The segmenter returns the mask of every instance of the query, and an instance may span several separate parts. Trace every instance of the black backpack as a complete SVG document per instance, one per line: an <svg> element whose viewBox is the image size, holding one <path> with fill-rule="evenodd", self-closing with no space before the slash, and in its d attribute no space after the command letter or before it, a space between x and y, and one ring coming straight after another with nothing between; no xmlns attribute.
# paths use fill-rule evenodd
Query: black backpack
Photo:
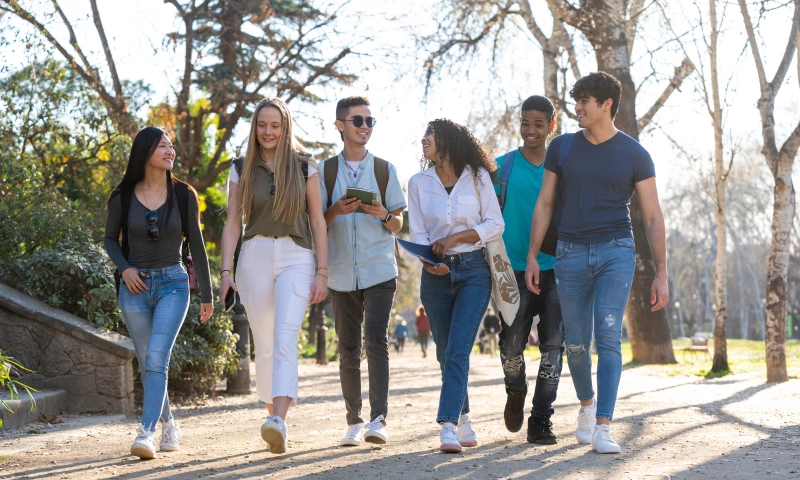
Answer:
<svg viewBox="0 0 800 480"><path fill-rule="evenodd" d="M177 198L182 228L183 237L182 256L184 264L189 268L192 264L189 253L188 243L189 237L188 224L189 189L187 184L179 181L173 182L174 192ZM121 225L122 237L121 246L124 257L127 261L130 251L127 233L129 212L133 193L133 189L118 191L121 203ZM118 268L114 271L115 287L118 296L121 280L121 273Z"/></svg>

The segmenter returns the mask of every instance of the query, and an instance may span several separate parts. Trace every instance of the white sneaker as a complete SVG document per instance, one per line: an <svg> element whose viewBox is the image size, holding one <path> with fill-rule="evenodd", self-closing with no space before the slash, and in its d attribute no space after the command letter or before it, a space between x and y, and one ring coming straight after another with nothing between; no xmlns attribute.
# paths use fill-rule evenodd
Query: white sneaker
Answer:
<svg viewBox="0 0 800 480"><path fill-rule="evenodd" d="M594 430L594 433L592 437L592 449L601 454L612 453L620 453L621 449L620 445L615 442L612 437L610 431L610 425L597 425Z"/></svg>
<svg viewBox="0 0 800 480"><path fill-rule="evenodd" d="M364 427L364 423L357 423L359 424L350 425L347 430L343 438L340 440L339 445L344 446L357 446L361 444L362 438L362 430Z"/></svg>
<svg viewBox="0 0 800 480"><path fill-rule="evenodd" d="M272 453L285 453L287 448L288 430L284 421L281 417L273 415L269 415L265 423L261 427L261 434L262 438L268 445L269 451Z"/></svg>
<svg viewBox="0 0 800 480"><path fill-rule="evenodd" d="M367 423L364 427L366 431L364 435L364 441L375 444L386 444L388 440L388 435L384 425L382 423L385 419L383 415L380 415L371 422Z"/></svg>
<svg viewBox="0 0 800 480"><path fill-rule="evenodd" d="M478 445L477 435L471 426L471 422L467 414L462 414L459 419L457 430L458 441L462 447L474 447Z"/></svg>
<svg viewBox="0 0 800 480"><path fill-rule="evenodd" d="M448 422L442 423L442 428L440 434L440 451L446 453L458 453L462 452L462 446L459 442L458 438L457 425Z"/></svg>
<svg viewBox="0 0 800 480"><path fill-rule="evenodd" d="M595 429L596 417L596 402L593 401L592 406L580 407L577 420L576 437L579 444L588 444L592 443L592 437Z"/></svg>
<svg viewBox="0 0 800 480"><path fill-rule="evenodd" d="M170 452L179 450L179 441L182 435L180 428L174 419L162 424L162 433L160 439L160 443L159 447L160 451Z"/></svg>
<svg viewBox="0 0 800 480"><path fill-rule="evenodd" d="M130 450L131 455L137 456L142 459L154 459L156 456L156 451L154 439L154 432L146 431L142 425L140 424L137 429L137 436Z"/></svg>

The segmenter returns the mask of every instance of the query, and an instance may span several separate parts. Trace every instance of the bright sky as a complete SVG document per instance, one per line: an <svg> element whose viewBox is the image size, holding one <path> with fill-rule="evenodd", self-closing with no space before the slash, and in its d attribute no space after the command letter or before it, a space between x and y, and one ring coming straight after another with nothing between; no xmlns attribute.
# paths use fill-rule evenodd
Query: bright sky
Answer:
<svg viewBox="0 0 800 480"><path fill-rule="evenodd" d="M368 149L396 164L403 183L419 170L419 140L428 120L445 117L464 124L471 112L483 110L494 81L485 55L456 75L438 80L427 101L423 103L421 60L412 58L414 43L405 27L415 23L417 32L429 32L434 26L431 2L420 0L389 2L352 0L349 20L354 41L379 31L378 38L355 48L364 56L350 60L347 65L361 77L352 86L328 92L330 101L314 105L291 104L297 125L306 137L329 142L340 142L332 122L336 98L355 94L368 94L373 104L373 113L379 120ZM145 80L156 93L153 99L159 101L173 94L171 85L176 85L182 61L181 49L164 45L164 34L180 28L174 9L160 0L131 0L124 2L100 1L100 11L122 79ZM725 82L732 76L729 108L725 127L744 144L760 141L760 123L755 104L760 92L749 47L742 58L736 61L745 46L745 35L737 5L731 2L720 47L721 76ZM702 158L709 158L713 148L713 135L709 118L693 86L700 84L696 77L674 94L656 117L656 122L688 151ZM530 95L543 93L540 50L527 32L521 29L510 38L496 64L510 105ZM656 129L645 133L640 140L654 158L660 188L663 193L669 182L685 177L689 162L679 155L665 135ZM797 114L800 97L795 59L779 96L776 114L779 138L782 142L799 119ZM767 18L761 25L765 36L761 49L766 58L768 77L772 77L783 50L788 31L789 20L785 10ZM62 6L74 24L82 44L91 46L91 56L103 64L98 42L90 17L91 11L87 0L62 0ZM666 84L666 80L681 59L671 48L657 54L655 63L659 65L660 81L645 85L638 98L637 110L640 115L647 110ZM647 44L652 48L660 47L670 35L657 21L660 13L651 6L644 40L636 40L633 58L643 57ZM678 1L672 0L667 12L679 34L686 30L687 21ZM19 45L3 46L6 65L12 67L26 60ZM551 31L544 0L531 0L545 32ZM583 49L580 58L582 74L596 68L592 53ZM649 59L644 59L635 68L633 81L640 82L649 72ZM705 50L693 46L690 38L683 37L697 66ZM384 56L386 50L402 54L398 64ZM403 15L400 20L389 22L379 14ZM37 0L38 12L50 11L48 4ZM244 122L237 133L239 138L247 134ZM567 122L567 130L575 131L576 125ZM0 24L10 21L7 15ZM415 52L421 58L425 52Z"/></svg>

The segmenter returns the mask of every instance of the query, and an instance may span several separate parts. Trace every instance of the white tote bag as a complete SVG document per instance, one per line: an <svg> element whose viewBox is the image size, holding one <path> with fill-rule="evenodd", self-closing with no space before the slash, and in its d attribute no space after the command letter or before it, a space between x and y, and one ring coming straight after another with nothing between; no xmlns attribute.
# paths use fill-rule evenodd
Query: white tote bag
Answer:
<svg viewBox="0 0 800 480"><path fill-rule="evenodd" d="M508 257L502 236L485 244L485 258L489 266L492 279L492 297L498 310L502 314L501 317L508 326L512 325L518 311L520 302L520 296L515 276ZM473 176L473 180L477 194L481 221L484 221L480 190L477 179Z"/></svg>

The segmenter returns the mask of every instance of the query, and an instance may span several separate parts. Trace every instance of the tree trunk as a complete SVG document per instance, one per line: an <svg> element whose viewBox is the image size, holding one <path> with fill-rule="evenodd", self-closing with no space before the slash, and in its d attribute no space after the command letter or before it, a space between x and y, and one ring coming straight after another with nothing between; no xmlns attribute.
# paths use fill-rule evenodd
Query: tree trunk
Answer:
<svg viewBox="0 0 800 480"><path fill-rule="evenodd" d="M657 312L650 312L650 293L651 285L656 273L647 238L643 216L638 199L635 195L631 200L630 211L637 261L628 304L625 313L628 326L630 342L634 361L645 364L676 363L672 346L669 324L664 308ZM614 28L608 25L603 43L594 44L599 69L612 75L620 81L622 86L621 102L615 120L615 125L622 131L638 141L638 124L635 111L636 89L630 73L626 38L622 27Z"/></svg>
<svg viewBox="0 0 800 480"><path fill-rule="evenodd" d="M716 0L709 0L711 35L709 49L713 106L711 110L715 141L714 162L716 201L716 249L715 282L716 314L714 332L714 354L711 371L720 373L729 372L726 331L727 325L727 276L726 272L727 260L727 244L725 211L726 205L726 175L723 154L723 141L722 110L718 77L717 56L718 32L716 10Z"/></svg>
<svg viewBox="0 0 800 480"><path fill-rule="evenodd" d="M787 281L791 232L794 213L794 193L791 176L793 159L781 153L775 178L773 219L772 224L772 243L770 248L768 264L765 333L767 374L767 382L784 382L788 380L785 351L787 303Z"/></svg>

